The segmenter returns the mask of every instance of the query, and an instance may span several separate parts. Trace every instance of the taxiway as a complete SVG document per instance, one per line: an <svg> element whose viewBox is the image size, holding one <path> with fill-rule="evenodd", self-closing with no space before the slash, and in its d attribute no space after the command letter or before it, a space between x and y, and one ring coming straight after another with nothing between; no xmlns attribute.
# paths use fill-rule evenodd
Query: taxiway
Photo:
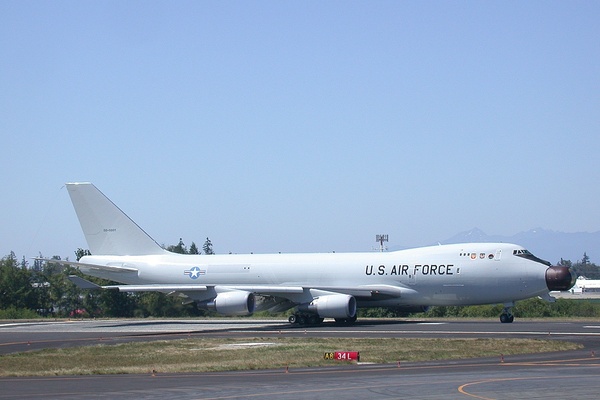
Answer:
<svg viewBox="0 0 600 400"><path fill-rule="evenodd" d="M272 397L280 399L300 399L305 398L338 399L342 396L357 398L481 399L562 398L594 399L598 397L596 388L597 378L600 373L600 322L580 321L518 321L512 324L501 324L495 321L445 320L436 321L424 320L405 321L363 320L352 326L337 326L330 322L317 327L293 327L281 321L244 319L209 320L147 320L47 321L0 323L0 354L54 347L77 346L101 342L112 343L172 339L187 337L264 337L279 335L294 337L395 337L433 337L456 338L462 337L531 338L574 341L585 345L583 350L555 353L469 360L377 365L354 365L341 367L195 374L160 374L87 376L0 378L0 399L32 398L81 399L91 398L150 399L174 398L183 399L231 399Z"/></svg>

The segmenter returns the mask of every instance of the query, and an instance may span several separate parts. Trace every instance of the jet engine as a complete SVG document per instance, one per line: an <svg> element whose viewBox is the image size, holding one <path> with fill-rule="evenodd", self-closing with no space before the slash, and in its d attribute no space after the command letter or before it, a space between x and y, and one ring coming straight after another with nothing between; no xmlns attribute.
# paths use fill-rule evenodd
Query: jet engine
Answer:
<svg viewBox="0 0 600 400"><path fill-rule="evenodd" d="M224 315L249 315L253 313L255 306L255 298L252 293L243 291L231 291L229 292L223 292L218 294L211 302L207 303L207 308Z"/></svg>
<svg viewBox="0 0 600 400"><path fill-rule="evenodd" d="M299 307L300 310L316 313L322 318L337 318L342 319L353 318L356 314L356 300L353 296L340 294L338 295L327 295L316 298L309 304Z"/></svg>

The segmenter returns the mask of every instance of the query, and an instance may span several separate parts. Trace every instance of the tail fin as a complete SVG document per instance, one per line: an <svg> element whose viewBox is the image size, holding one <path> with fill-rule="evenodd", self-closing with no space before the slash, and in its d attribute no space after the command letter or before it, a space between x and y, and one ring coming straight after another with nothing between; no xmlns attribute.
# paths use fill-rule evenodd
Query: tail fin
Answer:
<svg viewBox="0 0 600 400"><path fill-rule="evenodd" d="M66 183L67 188L92 255L150 255L163 254L167 251L162 248L156 242L91 183Z"/></svg>

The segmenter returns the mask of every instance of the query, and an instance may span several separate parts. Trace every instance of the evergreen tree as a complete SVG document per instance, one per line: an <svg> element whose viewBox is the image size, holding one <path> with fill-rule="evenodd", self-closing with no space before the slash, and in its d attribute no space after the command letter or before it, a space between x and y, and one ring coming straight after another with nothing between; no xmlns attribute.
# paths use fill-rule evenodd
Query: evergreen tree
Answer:
<svg viewBox="0 0 600 400"><path fill-rule="evenodd" d="M205 254L210 255L214 254L213 247L212 243L208 237L207 237L205 242L203 246L203 250Z"/></svg>
<svg viewBox="0 0 600 400"><path fill-rule="evenodd" d="M569 260L565 260L561 258L560 262L559 263L560 266L566 266L570 268L573 266L572 262Z"/></svg>
<svg viewBox="0 0 600 400"><path fill-rule="evenodd" d="M582 266L583 265L586 265L590 263L590 258L588 257L586 252L584 252L583 257L581 261Z"/></svg>
<svg viewBox="0 0 600 400"><path fill-rule="evenodd" d="M10 255L4 258L0 262L0 309L6 309L12 307L19 309L29 308L36 309L37 305L37 296L32 285L31 278L31 272L20 264L13 251Z"/></svg>
<svg viewBox="0 0 600 400"><path fill-rule="evenodd" d="M185 245L182 240L182 238L180 238L178 245L174 246L171 246L167 247L167 250L172 252L182 254L186 254L187 252L186 246Z"/></svg>
<svg viewBox="0 0 600 400"><path fill-rule="evenodd" d="M188 254L200 254L197 246L194 241L192 243L189 249Z"/></svg>
<svg viewBox="0 0 600 400"><path fill-rule="evenodd" d="M585 252L582 260L578 262L573 264L570 260L565 260L561 259L560 265L568 266L576 273L578 277L584 277L588 279L600 279L600 268L596 264L592 263Z"/></svg>
<svg viewBox="0 0 600 400"><path fill-rule="evenodd" d="M87 301L91 308L87 311L92 314L99 307L102 311L102 315L108 317L133 317L137 302L137 296L127 293L121 292L114 290L104 290L95 295L93 295L91 290Z"/></svg>
<svg viewBox="0 0 600 400"><path fill-rule="evenodd" d="M91 252L87 249L78 248L75 252L76 257L76 261L79 261L83 256L87 256L91 255Z"/></svg>

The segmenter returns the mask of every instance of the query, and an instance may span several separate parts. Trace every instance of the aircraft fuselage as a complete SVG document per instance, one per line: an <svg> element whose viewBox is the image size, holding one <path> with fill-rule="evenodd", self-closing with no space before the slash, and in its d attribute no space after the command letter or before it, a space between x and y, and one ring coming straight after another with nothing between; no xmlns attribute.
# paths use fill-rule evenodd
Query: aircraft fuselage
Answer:
<svg viewBox="0 0 600 400"><path fill-rule="evenodd" d="M136 272L117 272L89 269L83 272L96 276L131 285L155 284L159 283L234 286L278 285L293 287L329 288L350 288L386 285L399 287L398 298L380 299L359 299L358 306L447 305L460 305L504 302L508 298L518 300L540 295L548 292L545 276L548 266L538 262L514 256L513 251L522 247L512 244L452 244L382 253L318 253L296 254L192 255L171 254L142 256L87 256L81 259L82 263L98 264L136 269Z"/></svg>

